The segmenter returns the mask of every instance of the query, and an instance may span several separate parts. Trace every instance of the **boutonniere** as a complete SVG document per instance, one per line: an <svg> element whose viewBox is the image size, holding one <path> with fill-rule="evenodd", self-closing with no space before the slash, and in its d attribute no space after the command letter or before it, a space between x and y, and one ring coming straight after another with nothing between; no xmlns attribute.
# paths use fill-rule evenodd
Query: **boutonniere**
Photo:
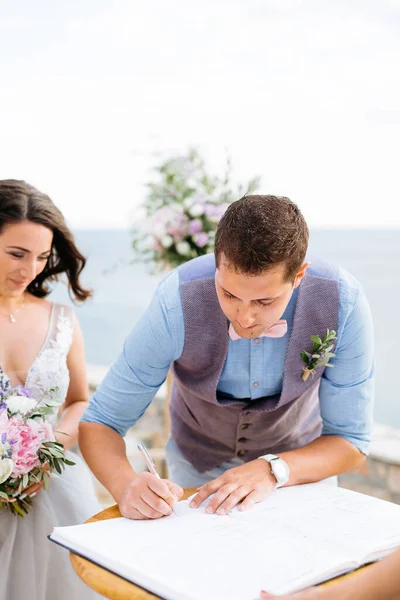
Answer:
<svg viewBox="0 0 400 600"><path fill-rule="evenodd" d="M307 365L303 368L303 372L301 377L303 381L307 381L310 374L315 375L317 367L333 367L334 365L330 364L329 360L336 355L331 352L334 346L334 342L336 339L336 331L328 329L326 335L323 339L316 335L311 335L312 347L312 352L302 351L300 355L302 360Z"/></svg>

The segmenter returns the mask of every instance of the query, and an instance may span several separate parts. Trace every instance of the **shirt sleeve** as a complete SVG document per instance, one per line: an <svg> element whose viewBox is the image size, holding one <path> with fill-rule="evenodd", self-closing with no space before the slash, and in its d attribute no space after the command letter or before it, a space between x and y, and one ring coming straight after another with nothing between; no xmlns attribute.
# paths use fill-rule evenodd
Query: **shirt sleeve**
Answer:
<svg viewBox="0 0 400 600"><path fill-rule="evenodd" d="M179 287L178 273L174 270L161 282L149 306L125 341L122 351L91 399L90 403L81 420L107 425L123 436L132 425L141 417L166 378L171 362L181 357L184 343L184 322Z"/></svg>
<svg viewBox="0 0 400 600"><path fill-rule="evenodd" d="M321 415L323 423L322 435L336 435L345 438L357 447L362 453L367 454L370 441L373 418L374 384L374 347L372 318L367 300L359 284L351 285L343 279L340 283L340 303L339 314L338 343L335 352L336 356L331 360L333 368L326 368L321 380L319 395Z"/></svg>

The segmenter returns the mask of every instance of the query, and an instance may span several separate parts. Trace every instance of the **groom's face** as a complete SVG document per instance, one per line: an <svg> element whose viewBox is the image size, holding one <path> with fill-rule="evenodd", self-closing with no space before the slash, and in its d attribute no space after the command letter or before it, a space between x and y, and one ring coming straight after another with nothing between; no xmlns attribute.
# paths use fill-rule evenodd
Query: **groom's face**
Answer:
<svg viewBox="0 0 400 600"><path fill-rule="evenodd" d="M232 325L235 331L240 337L249 339L258 337L268 328L278 321L282 316L290 300L294 289L299 285L308 265L303 266L293 282L285 280L285 272L284 265L277 265L257 275L249 275L238 273L226 262L222 256L215 276L217 296L222 310Z"/></svg>
<svg viewBox="0 0 400 600"><path fill-rule="evenodd" d="M8 224L2 230L0 236L0 295L15 297L21 295L27 287L44 269L51 251L53 236L52 231L45 226L27 221L23 221L13 224Z"/></svg>

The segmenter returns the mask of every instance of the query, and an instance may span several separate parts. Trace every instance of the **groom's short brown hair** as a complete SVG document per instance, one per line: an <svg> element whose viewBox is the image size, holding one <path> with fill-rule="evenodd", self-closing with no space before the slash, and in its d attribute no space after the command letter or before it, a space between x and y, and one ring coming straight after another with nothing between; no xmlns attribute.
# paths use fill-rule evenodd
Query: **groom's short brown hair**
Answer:
<svg viewBox="0 0 400 600"><path fill-rule="evenodd" d="M239 273L257 275L276 265L285 265L285 279L289 281L294 279L305 259L309 237L309 231L305 220L298 206L286 197L267 195L248 195L234 202L229 206L219 222L215 239L215 257L218 268L222 253L228 264Z"/></svg>

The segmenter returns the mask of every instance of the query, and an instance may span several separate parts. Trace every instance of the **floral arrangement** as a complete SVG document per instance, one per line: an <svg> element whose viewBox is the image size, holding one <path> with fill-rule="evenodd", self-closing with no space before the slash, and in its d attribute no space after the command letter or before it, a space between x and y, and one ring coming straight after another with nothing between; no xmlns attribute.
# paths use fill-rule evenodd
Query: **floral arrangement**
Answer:
<svg viewBox="0 0 400 600"><path fill-rule="evenodd" d="M251 179L245 186L239 185L232 189L231 181L231 161L227 159L225 174L221 177L207 174L204 161L197 150L190 149L187 155L173 157L155 168L158 180L147 184L148 194L144 204L145 218L133 231L133 248L140 259L151 263L159 270L173 268L191 259L213 251L216 226L229 204L246 194L253 193L259 185L259 177Z"/></svg>
<svg viewBox="0 0 400 600"><path fill-rule="evenodd" d="M328 362L336 355L332 351L337 337L335 331L327 329L327 333L323 338L317 335L311 335L312 348L312 352L302 351L300 355L302 360L306 365L303 369L302 378L306 382L310 374L314 376L316 372L315 369L322 366L331 368L334 366Z"/></svg>
<svg viewBox="0 0 400 600"><path fill-rule="evenodd" d="M57 404L54 399L55 390L51 390L45 394L41 400L37 401L30 396L30 391L20 386L11 387L8 379L0 369L0 509L8 509L12 514L24 517L32 506L32 498L23 492L31 485L43 482L44 490L48 489L52 471L56 471L61 474L66 465L76 464L66 459L63 445L56 441L52 425L46 419L47 415L51 414Z"/></svg>

